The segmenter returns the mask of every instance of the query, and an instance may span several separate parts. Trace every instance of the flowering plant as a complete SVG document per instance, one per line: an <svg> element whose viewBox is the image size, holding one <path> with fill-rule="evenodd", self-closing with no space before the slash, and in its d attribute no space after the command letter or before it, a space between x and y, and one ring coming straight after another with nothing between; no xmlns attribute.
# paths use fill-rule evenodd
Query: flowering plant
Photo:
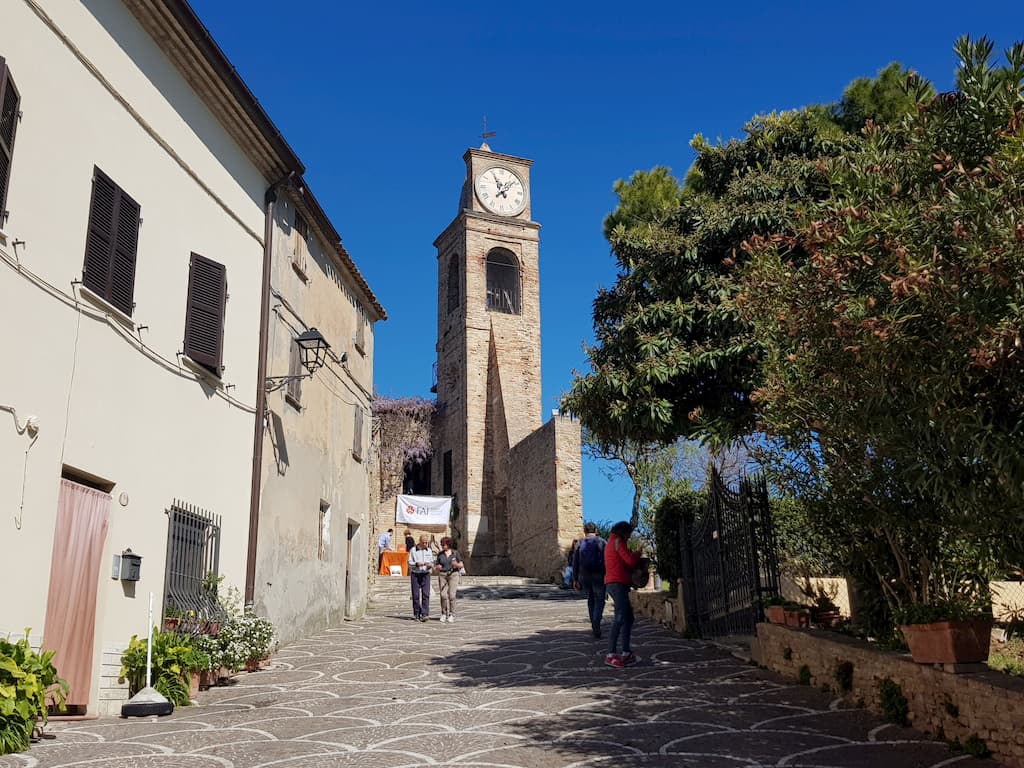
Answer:
<svg viewBox="0 0 1024 768"><path fill-rule="evenodd" d="M247 661L264 659L269 655L274 642L274 627L269 620L251 613L247 613L238 620L242 638L247 650Z"/></svg>

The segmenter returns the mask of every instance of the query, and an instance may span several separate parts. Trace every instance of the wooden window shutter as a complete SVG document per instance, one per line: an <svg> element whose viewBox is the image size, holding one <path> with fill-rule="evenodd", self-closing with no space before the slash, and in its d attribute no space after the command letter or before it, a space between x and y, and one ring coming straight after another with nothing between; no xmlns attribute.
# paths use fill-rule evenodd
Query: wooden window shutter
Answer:
<svg viewBox="0 0 1024 768"><path fill-rule="evenodd" d="M0 56L0 228L5 224L7 195L13 157L14 145L19 113L20 96L4 58Z"/></svg>
<svg viewBox="0 0 1024 768"><path fill-rule="evenodd" d="M354 345L356 349L360 354L365 356L366 352L366 329L367 319L361 307L357 305L355 315L356 332L354 338Z"/></svg>
<svg viewBox="0 0 1024 768"><path fill-rule="evenodd" d="M363 421L364 415L363 410L360 404L356 403L354 407L354 424L353 447L352 452L354 457L358 460L362 461L363 452L362 448L363 434Z"/></svg>
<svg viewBox="0 0 1024 768"><path fill-rule="evenodd" d="M140 206L103 172L95 167L90 207L83 279L84 285L126 315L132 315L138 239Z"/></svg>
<svg viewBox="0 0 1024 768"><path fill-rule="evenodd" d="M296 210L294 218L294 240L292 260L293 265L299 272L304 278L307 274L309 228L307 223L300 213Z"/></svg>
<svg viewBox="0 0 1024 768"><path fill-rule="evenodd" d="M220 377L222 365L224 319L227 292L226 269L223 265L193 252L190 263L184 345L184 354L196 363Z"/></svg>
<svg viewBox="0 0 1024 768"><path fill-rule="evenodd" d="M290 341L290 351L288 371L288 376L301 376L305 374L301 361L301 351L296 341L293 337ZM287 383L286 395L297 408L301 402L302 378L292 378Z"/></svg>

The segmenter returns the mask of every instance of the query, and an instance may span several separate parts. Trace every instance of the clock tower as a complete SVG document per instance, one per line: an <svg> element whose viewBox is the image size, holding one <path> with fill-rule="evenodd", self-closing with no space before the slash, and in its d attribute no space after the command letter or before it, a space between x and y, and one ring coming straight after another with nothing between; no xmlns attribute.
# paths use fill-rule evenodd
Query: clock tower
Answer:
<svg viewBox="0 0 1024 768"><path fill-rule="evenodd" d="M487 145L465 152L466 174L457 215L436 240L438 267L437 384L439 422L435 432L432 489L455 497L458 513L453 528L474 574L507 573L512 566L509 546L515 538L512 530L523 516L518 513L515 448L541 427L541 377L539 277L539 224L531 219L530 160L493 152Z"/></svg>

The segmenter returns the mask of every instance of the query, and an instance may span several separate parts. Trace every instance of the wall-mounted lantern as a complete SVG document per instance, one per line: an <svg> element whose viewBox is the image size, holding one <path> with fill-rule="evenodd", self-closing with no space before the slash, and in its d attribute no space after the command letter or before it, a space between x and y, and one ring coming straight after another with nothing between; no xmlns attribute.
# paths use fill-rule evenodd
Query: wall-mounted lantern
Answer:
<svg viewBox="0 0 1024 768"><path fill-rule="evenodd" d="M313 373L324 365L330 345L319 331L314 327L307 330L295 338L295 342L299 349L301 363L308 373L304 374L266 377L265 386L268 391L276 390L288 382L293 380L311 377Z"/></svg>

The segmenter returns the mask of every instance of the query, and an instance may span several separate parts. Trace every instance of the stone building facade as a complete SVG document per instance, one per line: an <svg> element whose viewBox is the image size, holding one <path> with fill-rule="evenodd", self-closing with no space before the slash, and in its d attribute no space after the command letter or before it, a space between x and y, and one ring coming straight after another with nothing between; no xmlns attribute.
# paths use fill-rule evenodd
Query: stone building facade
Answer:
<svg viewBox="0 0 1024 768"><path fill-rule="evenodd" d="M539 259L539 224L531 219L530 160L493 152L485 145L465 152L466 173L457 216L435 241L438 261L437 420L431 478L432 493L454 496L459 514L452 524L475 574L511 573L547 577L559 570L572 539L580 533L582 522L579 421L557 415L544 426L541 413L541 333Z"/></svg>

